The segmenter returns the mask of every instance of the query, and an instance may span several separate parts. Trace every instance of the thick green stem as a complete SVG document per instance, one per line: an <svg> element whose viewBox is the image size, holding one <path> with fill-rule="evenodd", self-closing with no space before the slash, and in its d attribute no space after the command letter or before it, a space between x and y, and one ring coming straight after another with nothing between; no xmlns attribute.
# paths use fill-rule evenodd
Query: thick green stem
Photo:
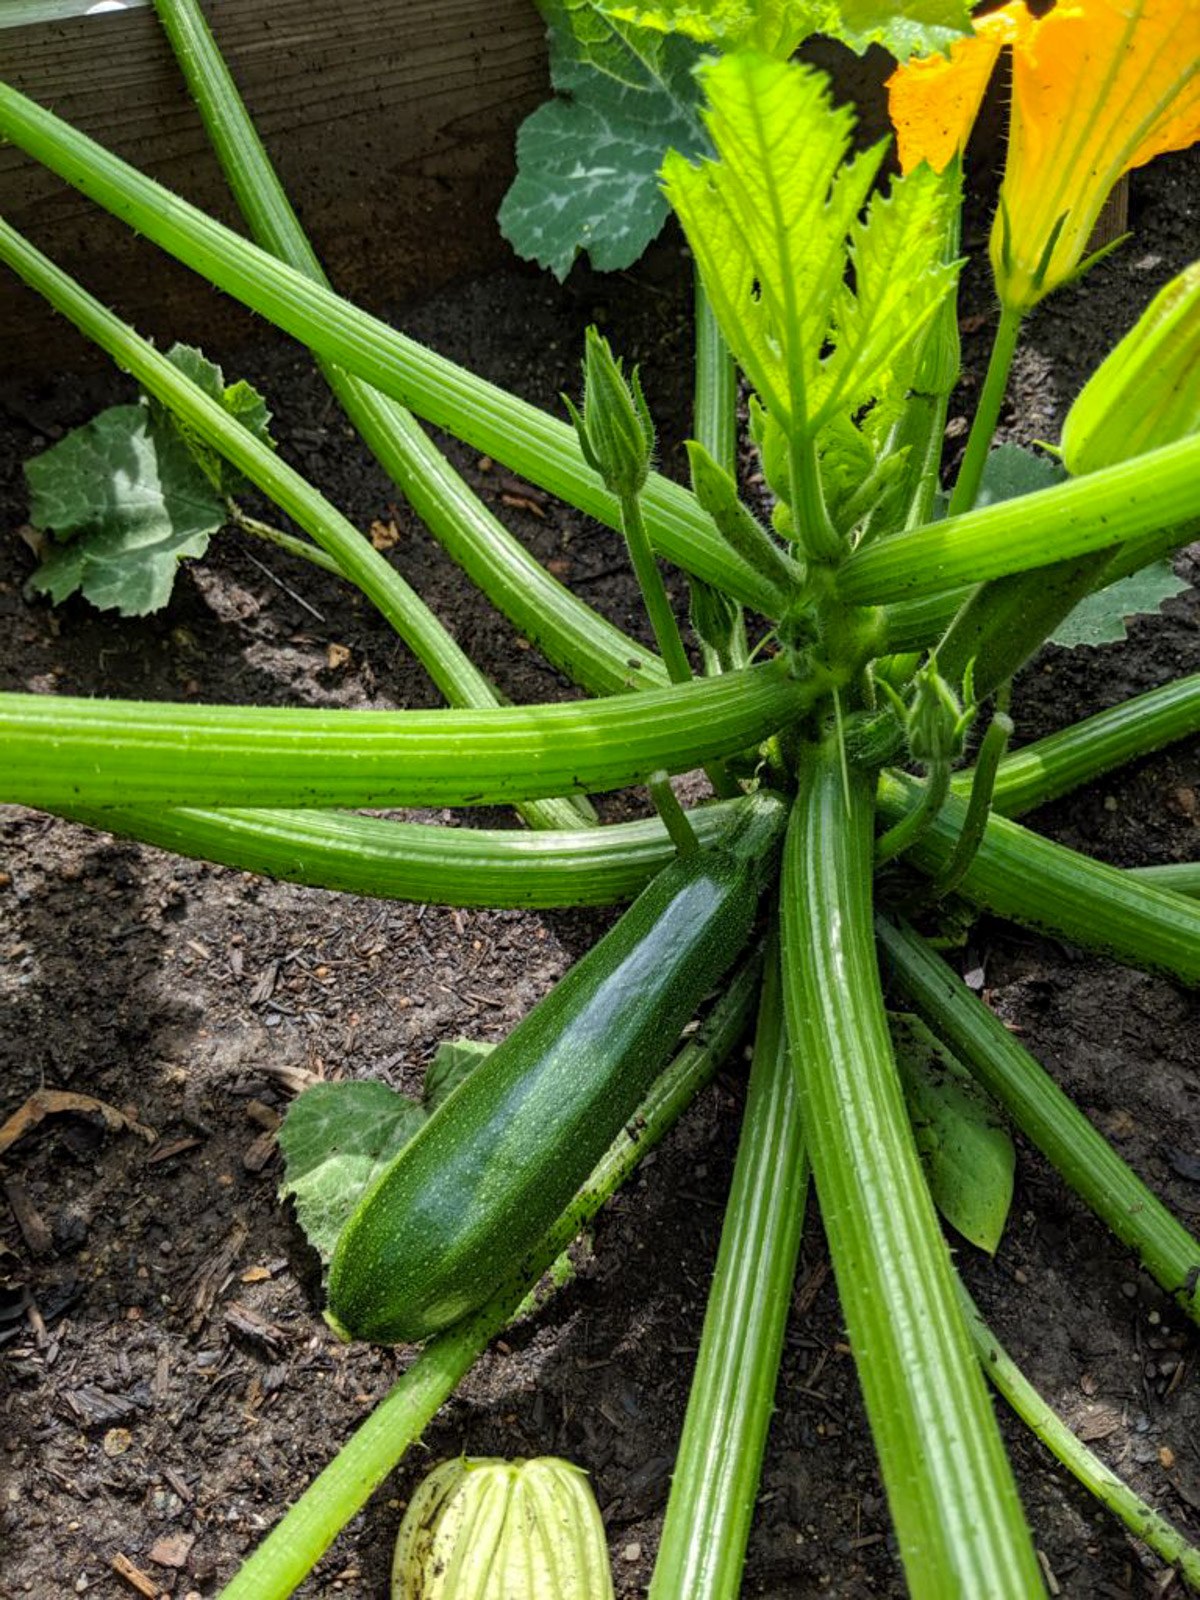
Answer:
<svg viewBox="0 0 1200 1600"><path fill-rule="evenodd" d="M324 376L356 428L438 541L509 619L562 671L595 692L611 692L624 686L647 687L663 682L662 666L553 579L488 510L404 408L328 361L321 361ZM226 177L258 243L316 283L328 288L327 278L289 202L195 0L156 0L157 10L199 108Z"/></svg>
<svg viewBox="0 0 1200 1600"><path fill-rule="evenodd" d="M1116 547L1160 530L1183 544L1200 505L1200 436L1196 434L1106 469L1015 499L983 507L873 543L849 557L837 575L843 598L867 605L901 601L1044 566Z"/></svg>
<svg viewBox="0 0 1200 1600"><path fill-rule="evenodd" d="M700 846L697 835L671 786L668 775L664 772L652 774L648 781L649 791L660 820L666 829L679 856L684 857L696 854Z"/></svg>
<svg viewBox="0 0 1200 1600"><path fill-rule="evenodd" d="M947 762L936 763L916 802L909 811L881 835L875 844L875 865L880 867L909 849L936 817L949 792L950 768Z"/></svg>
<svg viewBox="0 0 1200 1600"><path fill-rule="evenodd" d="M1200 1549L1192 1545L1175 1526L1151 1507L1093 1453L1039 1395L988 1327L965 1288L960 1284L968 1330L982 1368L995 1387L1038 1439L1102 1505L1118 1517L1135 1537L1145 1543L1170 1565L1177 1565L1190 1587L1200 1590Z"/></svg>
<svg viewBox="0 0 1200 1600"><path fill-rule="evenodd" d="M221 1592L222 1600L284 1600L312 1569L331 1543L398 1463L495 1336L510 1322L531 1287L669 1128L737 1042L751 1013L761 963L754 959L740 969L697 1033L659 1078L636 1116L633 1134L623 1132L542 1242L529 1276L497 1294L480 1311L431 1341L395 1386Z"/></svg>
<svg viewBox="0 0 1200 1600"><path fill-rule="evenodd" d="M619 526L619 506L583 461L573 429L517 397L490 384L370 316L226 228L6 85L0 85L0 132L179 259L310 346L317 354L346 368L435 425L442 426L536 484L614 527ZM779 596L727 551L688 491L653 473L645 491L644 508L652 541L669 560L770 616L781 610Z"/></svg>
<svg viewBox="0 0 1200 1600"><path fill-rule="evenodd" d="M982 840L992 806L997 770L1013 729L1012 719L1005 712L996 712L987 729L972 771L967 810L961 833L947 864L934 880L931 897L937 901L944 898L956 889L968 870Z"/></svg>
<svg viewBox="0 0 1200 1600"><path fill-rule="evenodd" d="M849 811L836 751L826 744L805 759L785 850L781 891L785 1003L805 1134L838 1286L912 1596L932 1600L1028 1600L1043 1592L1042 1579L983 1382L968 1343L947 1249L922 1173L891 1049L875 959L870 900L874 822L871 779L860 771L852 772Z"/></svg>
<svg viewBox="0 0 1200 1600"><path fill-rule="evenodd" d="M695 361L693 397L693 436L725 472L735 476L737 460L737 412L738 384L736 363L722 335L698 270L694 272ZM743 609L737 605L725 662L708 644L701 640L707 674L747 664L749 656Z"/></svg>
<svg viewBox="0 0 1200 1600"><path fill-rule="evenodd" d="M723 471L737 477L737 408L738 386L736 365L721 332L700 275L697 270L694 275L696 356L693 407L693 435Z"/></svg>
<svg viewBox="0 0 1200 1600"><path fill-rule="evenodd" d="M646 530L637 494L623 498L621 513L622 528L653 631L671 681L676 684L687 683L693 676L682 640Z"/></svg>
<svg viewBox="0 0 1200 1600"><path fill-rule="evenodd" d="M1083 598L1094 590L1096 580L1110 562L1110 551L1102 550L1083 556L995 579L976 588L955 616L937 646L937 657L947 677L955 682L972 662L978 698L985 699L1004 684L1028 661Z"/></svg>
<svg viewBox="0 0 1200 1600"><path fill-rule="evenodd" d="M1006 306L1002 310L994 340L984 385L973 421L968 443L949 504L949 515L956 515L971 510L975 503L1005 394L1023 317L1022 310Z"/></svg>
<svg viewBox="0 0 1200 1600"><path fill-rule="evenodd" d="M1137 758L1200 732L1200 674L1193 674L1128 700L1004 757L998 769L992 806L1005 816L1016 817ZM963 794L972 781L970 772L953 778L952 790Z"/></svg>
<svg viewBox="0 0 1200 1600"><path fill-rule="evenodd" d="M1138 868L1125 869L1133 878L1150 885L1194 898L1200 898L1200 862L1163 864Z"/></svg>
<svg viewBox="0 0 1200 1600"><path fill-rule="evenodd" d="M1123 1244L1134 1250L1144 1266L1189 1317L1200 1322L1200 1243L1175 1219L994 1013L975 997L932 948L906 924L878 917L877 932L886 963L912 1004L1059 1173Z"/></svg>
<svg viewBox="0 0 1200 1600"><path fill-rule="evenodd" d="M226 707L80 699L16 693L0 694L0 740L4 741L3 798L42 807L162 804L300 806L477 805L600 790L641 781L660 768L675 774L757 743L804 711L814 691L791 681L777 662L687 684L595 701L483 709L392 712Z"/></svg>
<svg viewBox="0 0 1200 1600"><path fill-rule="evenodd" d="M345 577L345 573L336 559L320 547L277 528L258 519L245 512L236 501L228 500L227 505L230 520L239 530L270 544L335 576Z"/></svg>
<svg viewBox="0 0 1200 1600"><path fill-rule="evenodd" d="M1131 874L1083 856L993 813L974 859L959 885L959 893L990 911L1030 928L1068 939L1081 947L1194 984L1200 984L1200 907L1182 896L1140 881ZM967 801L951 792L936 819L911 848L908 860L933 877L949 863L965 820ZM894 772L884 772L879 779L877 801L884 820L899 820L919 798L919 781Z"/></svg>
<svg viewBox="0 0 1200 1600"><path fill-rule="evenodd" d="M136 378L144 388L231 462L306 529L334 560L341 572L361 589L411 647L446 696L459 704L495 704L490 685L410 586L334 507L273 451L192 382L171 361L114 316L0 219L0 257Z"/></svg>
<svg viewBox="0 0 1200 1600"><path fill-rule="evenodd" d="M184 855L323 889L416 902L459 906L542 908L616 904L631 900L674 857L676 844L658 819L579 830L488 830L386 820L338 810L209 809L166 806L91 809L73 805L58 810L69 819ZM765 801L762 791L758 796L702 807L685 815L703 847L717 843L744 806Z"/></svg>
<svg viewBox="0 0 1200 1600"><path fill-rule="evenodd" d="M750 1081L736 1163L659 1549L648 1600L737 1600L775 1389L802 1226L808 1174L801 1133L797 1089L783 1021L777 943L769 942Z"/></svg>

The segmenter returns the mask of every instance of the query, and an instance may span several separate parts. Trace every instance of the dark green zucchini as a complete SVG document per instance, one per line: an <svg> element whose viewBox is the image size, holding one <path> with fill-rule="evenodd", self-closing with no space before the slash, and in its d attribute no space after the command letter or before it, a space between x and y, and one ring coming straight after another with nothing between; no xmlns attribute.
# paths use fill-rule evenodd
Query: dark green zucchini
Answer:
<svg viewBox="0 0 1200 1600"><path fill-rule="evenodd" d="M329 1321L342 1335L386 1343L426 1339L478 1306L513 1275L633 1113L700 1001L728 970L752 934L759 894L773 864L786 810L778 798L763 796L751 799L720 845L674 861L651 882L620 920L450 1096L368 1190L337 1242L329 1279Z"/></svg>

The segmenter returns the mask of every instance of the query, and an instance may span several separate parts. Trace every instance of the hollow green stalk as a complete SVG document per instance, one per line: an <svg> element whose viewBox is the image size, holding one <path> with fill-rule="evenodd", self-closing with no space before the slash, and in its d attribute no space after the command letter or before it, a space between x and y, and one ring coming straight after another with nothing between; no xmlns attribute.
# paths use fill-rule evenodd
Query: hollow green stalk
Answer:
<svg viewBox="0 0 1200 1600"><path fill-rule="evenodd" d="M621 524L633 567L658 646L672 683L681 684L690 681L692 674L682 640L646 530L638 494L623 497L621 504Z"/></svg>
<svg viewBox="0 0 1200 1600"><path fill-rule="evenodd" d="M439 543L512 622L552 662L575 681L596 692L660 685L666 679L660 663L558 583L495 518L403 407L328 360L320 360L322 372L352 423ZM228 182L257 242L318 285L330 284L293 210L195 0L156 0L156 9L196 101Z"/></svg>
<svg viewBox="0 0 1200 1600"><path fill-rule="evenodd" d="M871 779L859 770L850 774L849 806L836 752L826 743L806 754L785 850L781 888L784 994L805 1136L838 1286L911 1595L935 1600L988 1595L989 1600L1026 1600L1043 1592L1042 1579L985 1388L967 1339L946 1246L920 1166L891 1049L875 959L870 902L874 821Z"/></svg>
<svg viewBox="0 0 1200 1600"><path fill-rule="evenodd" d="M306 480L163 355L110 312L0 219L0 256L139 381L141 385L261 489L310 533L341 575L359 587L412 650L451 705L466 708L495 708L500 704L493 687L421 598L357 529ZM522 809L531 825L546 827L586 826L583 816L564 799L549 798ZM272 543L287 541L293 552L308 555L301 541L272 530ZM251 530L262 535L265 525L251 520Z"/></svg>
<svg viewBox="0 0 1200 1600"><path fill-rule="evenodd" d="M623 1132L543 1240L522 1280L497 1293L480 1311L429 1342L413 1364L221 1592L222 1600L284 1600L305 1578L336 1537L403 1457L495 1336L507 1326L530 1289L671 1126L737 1043L752 1012L762 962L755 958L741 967L692 1040L684 1046L658 1079L634 1119L635 1133Z"/></svg>
<svg viewBox="0 0 1200 1600"><path fill-rule="evenodd" d="M972 769L967 808L961 832L946 866L936 877L931 887L931 898L943 899L956 888L969 869L982 840L992 805L998 767L1013 731L1012 719L1004 712L997 711L993 716L980 747L976 761Z"/></svg>
<svg viewBox="0 0 1200 1600"><path fill-rule="evenodd" d="M961 466L949 504L949 515L954 516L971 510L975 503L1005 394L1023 318L1023 311L1005 305L1001 311L983 387Z"/></svg>
<svg viewBox="0 0 1200 1600"><path fill-rule="evenodd" d="M1003 815L1014 817L1054 799L1134 759L1200 732L1200 674L1192 674L1130 699L1005 756L998 767L992 806ZM964 793L972 783L970 772L952 779L953 792Z"/></svg>
<svg viewBox="0 0 1200 1600"><path fill-rule="evenodd" d="M738 1152L657 1558L648 1600L737 1600L775 1389L803 1221L808 1172L801 1133L797 1089L784 1026L776 939L768 943L753 1060Z"/></svg>
<svg viewBox="0 0 1200 1600"><path fill-rule="evenodd" d="M721 332L698 270L694 275L695 334L695 374L693 404L693 435L724 471L735 476L737 468L737 405L738 389L736 365Z"/></svg>
<svg viewBox="0 0 1200 1600"><path fill-rule="evenodd" d="M582 830L488 830L388 820L335 810L288 810L159 806L96 808L70 806L57 815L183 855L318 888L407 901L458 906L543 908L618 904L632 899L675 854L675 843L658 818ZM709 805L684 814L703 847L717 843L746 799Z"/></svg>
<svg viewBox="0 0 1200 1600"><path fill-rule="evenodd" d="M668 775L664 772L652 774L648 782L650 795L660 820L668 833L678 855L684 857L696 854L699 848L699 839L687 815L671 787Z"/></svg>
<svg viewBox="0 0 1200 1600"><path fill-rule="evenodd" d="M876 867L881 866L894 859L911 847L935 818L949 792L950 778L949 762L941 761L934 765L915 804L876 840L874 855Z"/></svg>
<svg viewBox="0 0 1200 1600"><path fill-rule="evenodd" d="M1081 947L1194 984L1200 983L1200 905L1050 841L1012 821L992 813L975 856L957 891L973 902L1026 927L1068 939ZM952 792L935 820L910 849L907 860L934 877L949 863L965 820L967 801ZM898 820L919 799L919 781L894 772L884 772L879 779L877 802L884 821Z"/></svg>
<svg viewBox="0 0 1200 1600"><path fill-rule="evenodd" d="M189 266L311 347L317 354L349 370L428 421L445 428L529 480L614 528L619 526L619 506L583 461L573 429L536 407L478 377L372 317L239 236L6 85L0 84L0 133ZM644 510L653 543L669 560L770 616L781 610L780 597L724 547L688 491L653 473L644 496Z"/></svg>
<svg viewBox="0 0 1200 1600"><path fill-rule="evenodd" d="M812 692L790 680L776 662L685 685L595 701L481 709L394 712L227 707L96 700L14 693L0 695L0 740L4 743L3 798L42 807L164 804L298 806L479 805L611 788L641 781L660 769L674 774L757 743L804 711Z"/></svg>
<svg viewBox="0 0 1200 1600"><path fill-rule="evenodd" d="M878 917L877 934L886 965L912 1004L1065 1180L1123 1244L1135 1252L1143 1265L1189 1317L1200 1322L1200 1244L1166 1209L1003 1023L975 996L931 947L904 922Z"/></svg>
<svg viewBox="0 0 1200 1600"><path fill-rule="evenodd" d="M1137 880L1165 890L1195 898L1200 898L1200 862L1184 862L1125 869L1128 874Z"/></svg>
<svg viewBox="0 0 1200 1600"><path fill-rule="evenodd" d="M1177 530L1181 544L1187 540L1186 526L1195 519L1200 501L1200 435L1194 435L1114 466L1016 499L980 508L873 543L851 555L837 574L843 599L863 604L882 604L927 595L1115 547L1158 530Z"/></svg>
<svg viewBox="0 0 1200 1600"><path fill-rule="evenodd" d="M1135 1537L1146 1544L1167 1563L1178 1568L1191 1588L1200 1591L1200 1552L1175 1526L1151 1507L1093 1453L1040 1396L987 1325L965 1288L960 1284L968 1331L984 1373L1037 1438L1101 1504L1118 1517Z"/></svg>
<svg viewBox="0 0 1200 1600"><path fill-rule="evenodd" d="M694 274L695 363L693 397L693 436L725 471L736 475L738 379L735 361L722 335L698 269ZM736 609L729 645L729 666L747 665L749 655L743 610L739 604ZM713 650L701 640L706 672L710 673L725 669Z"/></svg>

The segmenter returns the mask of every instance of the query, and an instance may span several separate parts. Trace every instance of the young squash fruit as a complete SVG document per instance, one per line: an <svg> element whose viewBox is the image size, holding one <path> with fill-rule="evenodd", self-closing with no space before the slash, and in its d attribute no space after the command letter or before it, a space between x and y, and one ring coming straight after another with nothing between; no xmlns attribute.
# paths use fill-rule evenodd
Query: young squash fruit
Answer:
<svg viewBox="0 0 1200 1600"><path fill-rule="evenodd" d="M514 1275L633 1113L699 1003L732 965L753 931L758 899L777 854L786 807L776 796L752 796L719 845L675 860L652 881L617 923L443 1103L367 1191L338 1240L331 1264L327 1318L340 1336L389 1343L427 1339L479 1306Z"/></svg>

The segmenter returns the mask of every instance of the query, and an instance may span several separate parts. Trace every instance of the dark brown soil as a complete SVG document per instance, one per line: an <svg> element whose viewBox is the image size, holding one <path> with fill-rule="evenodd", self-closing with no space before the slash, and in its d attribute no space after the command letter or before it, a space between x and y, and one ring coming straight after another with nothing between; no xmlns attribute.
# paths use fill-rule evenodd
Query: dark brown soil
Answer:
<svg viewBox="0 0 1200 1600"><path fill-rule="evenodd" d="M280 1168L261 1135L285 1103L288 1069L374 1077L412 1089L439 1039L499 1037L595 937L606 915L454 912L363 900L256 880L12 808L0 812L3 1114L43 1084L95 1095L156 1130L154 1144L71 1115L52 1118L7 1153L0 1176L45 1226L0 1209L0 1272L30 1288L37 1314L0 1322L6 1389L0 1428L4 1546L0 1596L132 1595L112 1563L121 1554L170 1595L211 1596L395 1379L410 1354L339 1347L322 1323L310 1266L276 1194ZM642 1594L648 1580L714 1257L745 1087L736 1065L707 1092L601 1220L584 1274L480 1364L407 1463L348 1530L300 1593L382 1596L399 1508L427 1466L450 1453L565 1454L589 1470L606 1517L621 1600ZM129 386L63 372L0 392L0 685L50 692L305 705L434 705L432 686L367 606L323 575L225 534L179 581L169 610L141 623L27 599L20 462ZM996 1262L957 1251L986 1313L1047 1398L1154 1504L1200 1539L1200 1427L1195 1334L1031 1149L1021 1147L1015 1208ZM1197 1000L1173 985L987 921L975 927L964 959L985 969L987 997L1183 1220L1200 1227ZM898 1596L904 1591L813 1203L808 1222L744 1590L747 1597ZM670 442L686 427L688 307L679 244L670 238L630 275L603 280L578 270L565 290L520 271L465 285L398 318L407 330L542 404L572 386L584 323L599 319L644 367L650 402ZM283 450L362 526L394 514L404 536L394 558L514 699L564 694L561 677L511 635L403 509L333 409L301 351L274 342L219 356L268 392ZM1060 295L1033 319L1017 371L1007 435L1051 439L1082 378L1192 250L1200 171L1181 156L1134 177L1132 241L1079 292ZM1194 739L1044 811L1034 823L1068 844L1121 864L1194 858L1199 843L1200 743ZM1179 1588L1006 1415L1001 1417L1054 1592L1080 1599L1178 1594ZM1128 646L1044 654L1021 679L1015 711L1023 740L1200 666L1195 592L1133 628ZM519 535L587 599L636 632L640 615L615 537L556 505L511 506L512 487L456 444L451 453ZM967 289L967 411L986 355L990 294L977 272ZM349 648L346 664L329 666L329 643Z"/></svg>

